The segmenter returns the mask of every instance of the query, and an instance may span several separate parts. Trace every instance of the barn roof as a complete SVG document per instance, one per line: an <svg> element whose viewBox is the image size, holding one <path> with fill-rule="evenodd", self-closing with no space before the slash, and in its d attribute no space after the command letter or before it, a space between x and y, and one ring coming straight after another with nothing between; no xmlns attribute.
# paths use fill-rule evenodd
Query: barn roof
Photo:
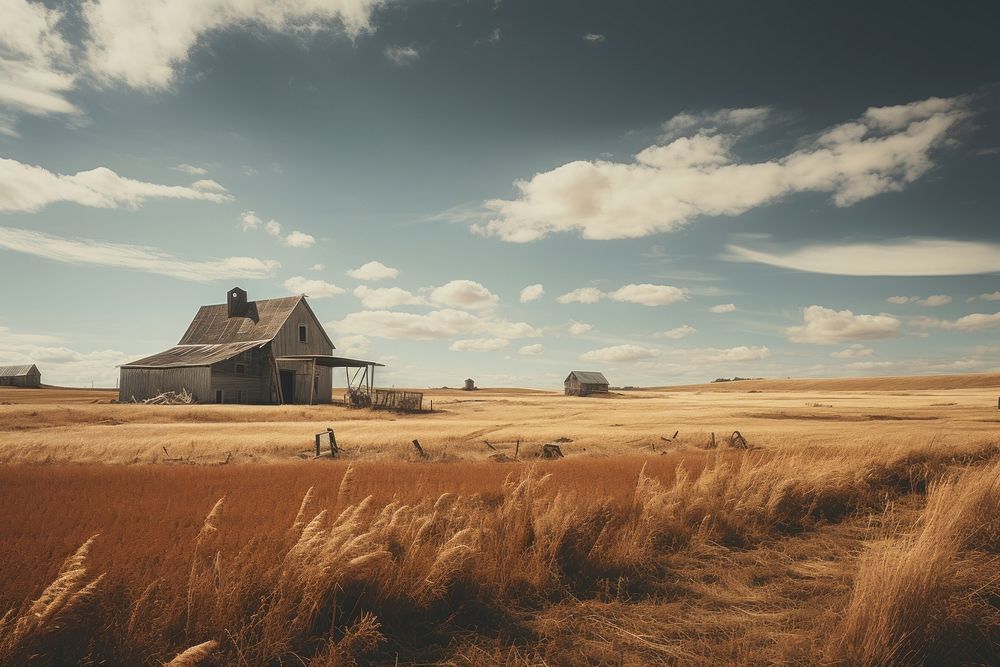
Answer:
<svg viewBox="0 0 1000 667"><path fill-rule="evenodd" d="M570 377L575 376L580 383L584 384L602 384L606 385L610 383L601 372L585 371L572 371L567 378L568 381Z"/></svg>
<svg viewBox="0 0 1000 667"><path fill-rule="evenodd" d="M254 341L218 344L178 345L167 350L139 360L125 364L121 367L130 368L166 368L208 366L227 359L246 351L266 344L269 340L258 340Z"/></svg>
<svg viewBox="0 0 1000 667"><path fill-rule="evenodd" d="M178 345L190 345L197 344L208 345L271 340L278 334L281 328L303 297L298 296L252 301L247 303L247 315L243 317L229 317L227 304L202 305Z"/></svg>
<svg viewBox="0 0 1000 667"><path fill-rule="evenodd" d="M28 364L26 365L16 365L0 366L0 377L19 377L31 374L32 369L37 374L38 370L34 364Z"/></svg>

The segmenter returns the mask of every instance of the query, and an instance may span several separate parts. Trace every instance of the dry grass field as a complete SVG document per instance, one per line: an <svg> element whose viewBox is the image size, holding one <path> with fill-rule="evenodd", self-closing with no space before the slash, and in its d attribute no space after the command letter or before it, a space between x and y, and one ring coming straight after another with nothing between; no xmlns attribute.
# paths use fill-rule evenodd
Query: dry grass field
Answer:
<svg viewBox="0 0 1000 667"><path fill-rule="evenodd" d="M1000 650L1000 375L822 381L754 381L621 392L606 398L574 398L529 390L430 391L435 413L405 416L332 407L148 406L110 404L108 391L0 389L0 664L350 665L355 664L689 665L748 664L914 665L997 664ZM345 450L341 460L311 459L312 434L331 425ZM541 445L558 440L566 458L552 461L534 457ZM728 447L725 438L737 429L749 440L750 451ZM484 439L510 459L519 440L518 461L496 462ZM417 437L429 455L419 459L410 442Z"/></svg>

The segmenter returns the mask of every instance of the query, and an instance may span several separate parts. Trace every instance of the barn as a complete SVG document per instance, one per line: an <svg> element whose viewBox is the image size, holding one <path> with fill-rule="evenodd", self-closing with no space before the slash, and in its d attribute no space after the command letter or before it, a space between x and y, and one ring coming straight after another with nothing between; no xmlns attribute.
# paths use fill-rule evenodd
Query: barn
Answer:
<svg viewBox="0 0 1000 667"><path fill-rule="evenodd" d="M572 371L564 381L565 395L572 396L584 396L597 393L608 393L609 389L609 384L605 376L600 372L588 371Z"/></svg>
<svg viewBox="0 0 1000 667"><path fill-rule="evenodd" d="M120 366L119 397L120 401L141 401L169 391L189 391L199 403L264 404L308 404L332 402L333 368L363 369L367 389L373 385L375 362L333 356L335 347L303 295L248 302L247 292L238 287L228 290L226 303L201 306L179 343L168 350Z"/></svg>
<svg viewBox="0 0 1000 667"><path fill-rule="evenodd" d="M7 386L30 387L37 388L41 386L41 374L37 367L33 364L19 365L0 366L0 386Z"/></svg>

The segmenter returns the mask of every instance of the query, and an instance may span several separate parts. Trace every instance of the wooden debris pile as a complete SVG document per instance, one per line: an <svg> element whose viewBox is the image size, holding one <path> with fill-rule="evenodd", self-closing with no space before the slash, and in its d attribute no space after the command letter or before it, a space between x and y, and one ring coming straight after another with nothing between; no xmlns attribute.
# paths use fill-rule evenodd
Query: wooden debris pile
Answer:
<svg viewBox="0 0 1000 667"><path fill-rule="evenodd" d="M195 403L194 396L184 388L179 392L169 391L161 393L153 397L144 400L140 402L141 404L154 405L182 405Z"/></svg>

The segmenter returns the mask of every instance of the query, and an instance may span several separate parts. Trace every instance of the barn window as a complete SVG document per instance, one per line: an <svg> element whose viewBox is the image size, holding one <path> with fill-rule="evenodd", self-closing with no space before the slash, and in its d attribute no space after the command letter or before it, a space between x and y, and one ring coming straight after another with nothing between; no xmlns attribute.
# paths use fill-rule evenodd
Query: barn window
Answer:
<svg viewBox="0 0 1000 667"><path fill-rule="evenodd" d="M298 338L299 342L303 343L307 343L307 328L305 324L300 324L298 328Z"/></svg>
<svg viewBox="0 0 1000 667"><path fill-rule="evenodd" d="M235 372L238 374L245 374L246 372L246 368L245 364L241 363L237 363L236 365L235 363Z"/></svg>
<svg viewBox="0 0 1000 667"><path fill-rule="evenodd" d="M222 404L224 401L224 391L221 389L217 389L215 392L215 402L218 404Z"/></svg>
<svg viewBox="0 0 1000 667"><path fill-rule="evenodd" d="M237 390L237 403L241 404L245 403L245 394L244 390Z"/></svg>

